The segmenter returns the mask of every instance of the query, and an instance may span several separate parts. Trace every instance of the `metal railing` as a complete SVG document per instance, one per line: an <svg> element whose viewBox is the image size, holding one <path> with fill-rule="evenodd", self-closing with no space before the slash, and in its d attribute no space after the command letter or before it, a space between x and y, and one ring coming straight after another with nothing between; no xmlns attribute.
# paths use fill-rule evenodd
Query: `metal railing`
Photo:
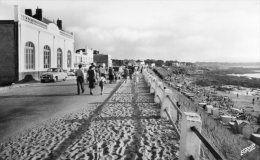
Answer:
<svg viewBox="0 0 260 160"><path fill-rule="evenodd" d="M179 121L180 123L180 115L182 118L183 113L182 112L178 107L173 101L170 97L171 96L167 95L166 98L168 98L168 99L171 103L173 107L177 112L177 118L175 122L173 121L168 111L167 112L167 108L166 107L164 111L166 112L167 116L174 128L177 132L177 133L180 138L180 129L179 125L180 127Z"/></svg>
<svg viewBox="0 0 260 160"><path fill-rule="evenodd" d="M176 132L179 138L181 138L181 128L184 127L188 127L190 126L180 126L180 121L183 121L185 117L183 117L184 114L179 107L174 102L169 95L163 94L166 97L162 98L165 102L165 100L169 100L170 102L170 106L168 106L164 109L163 110L166 114L169 120ZM199 141L201 141L217 160L224 160L216 150L211 146L207 140L194 125L190 127L191 133L192 132L198 137ZM144 74L147 76L146 79L149 80L149 76L150 74L148 72ZM171 116L177 116L175 123ZM187 157L192 160L193 159L195 159L193 154L192 156ZM162 89L160 85L158 88L155 87L155 89L157 89L161 90ZM171 113L171 109L173 109L175 110L173 114ZM169 105L168 102L167 105ZM157 85L156 83L155 85ZM185 135L187 135L186 133ZM158 94L158 91L157 92ZM181 127L178 127L179 126Z"/></svg>
<svg viewBox="0 0 260 160"><path fill-rule="evenodd" d="M170 116L166 108L165 111L169 119L169 120L176 131L177 134L180 139L180 134L181 136L179 129L178 128L173 121Z"/></svg>
<svg viewBox="0 0 260 160"><path fill-rule="evenodd" d="M195 133L196 135L206 147L212 154L215 158L217 160L224 160L220 155L209 143L204 137L197 129L195 126L190 127L191 131ZM168 118L174 129L175 129L178 136L181 137L181 133L179 128L177 126L179 122L179 115L182 116L183 114L179 107L176 105L170 97L169 95L165 96L168 98L172 105L175 110L176 108L177 114L177 118L176 122L173 121L168 111L167 112L167 107L164 111L166 112ZM194 159L192 155L188 158L192 160Z"/></svg>
<svg viewBox="0 0 260 160"><path fill-rule="evenodd" d="M195 126L192 126L191 129L197 136L206 147L212 154L215 158L217 160L223 160L223 159L220 155L209 143L197 129Z"/></svg>

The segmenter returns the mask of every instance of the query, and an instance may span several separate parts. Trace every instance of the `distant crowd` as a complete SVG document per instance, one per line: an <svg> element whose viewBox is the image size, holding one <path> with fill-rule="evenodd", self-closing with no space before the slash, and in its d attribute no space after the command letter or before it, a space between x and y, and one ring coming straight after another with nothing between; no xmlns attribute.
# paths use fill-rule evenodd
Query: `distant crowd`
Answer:
<svg viewBox="0 0 260 160"><path fill-rule="evenodd" d="M99 66L95 66L95 65L93 62L87 71L86 80L90 89L90 95L93 95L93 90L97 84L100 86L101 92L100 94L102 95L103 93L104 84L107 83L107 78L109 82L109 83L113 83L122 78L126 80L127 80L129 76L130 81L131 80L133 79L133 74L137 71L143 71L143 67L127 66L127 65L121 68L123 70L118 69L116 72L113 68L114 67L110 67L107 69L100 65ZM85 90L84 85L85 80L84 75L84 73L82 69L82 65L80 64L79 63L79 68L75 73L77 84L77 94L80 95L80 93L84 93Z"/></svg>

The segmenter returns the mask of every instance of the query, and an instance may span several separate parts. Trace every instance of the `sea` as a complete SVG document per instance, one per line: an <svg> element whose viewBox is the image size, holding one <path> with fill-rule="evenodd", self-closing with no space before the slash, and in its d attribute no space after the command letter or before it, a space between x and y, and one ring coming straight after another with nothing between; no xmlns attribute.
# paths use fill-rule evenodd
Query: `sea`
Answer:
<svg viewBox="0 0 260 160"><path fill-rule="evenodd" d="M227 75L242 77L240 76L244 76L250 78L260 78L260 71L259 69L259 73L255 73L245 74L229 74Z"/></svg>
<svg viewBox="0 0 260 160"><path fill-rule="evenodd" d="M227 75L236 76L240 76L238 77L244 76L250 78L260 78L260 70L251 70L256 73L251 73L253 72L246 74L229 74ZM260 66L240 66L238 67L249 68L260 68Z"/></svg>

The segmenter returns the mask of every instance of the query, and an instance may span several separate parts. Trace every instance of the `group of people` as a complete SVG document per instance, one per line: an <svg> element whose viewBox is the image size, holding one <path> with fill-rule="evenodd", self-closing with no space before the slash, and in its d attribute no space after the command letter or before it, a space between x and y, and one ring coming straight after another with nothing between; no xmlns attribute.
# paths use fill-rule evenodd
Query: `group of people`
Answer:
<svg viewBox="0 0 260 160"><path fill-rule="evenodd" d="M90 95L93 95L93 89L94 89L97 82L98 82L99 85L101 90L101 96L103 93L104 84L106 81L106 76L105 78L106 70L101 66L98 67L98 68L92 63L87 72L87 79L86 79L89 85L90 91ZM77 80L77 91L78 95L82 92L83 94L85 90L84 87L84 74L82 70L82 66L83 65L79 64L79 68L75 73L76 78L77 76L76 82ZM122 74L123 78L127 80L128 75L131 81L133 78L133 74L134 74L136 69L135 68L134 66L125 66L125 67ZM112 67L109 67L108 71L108 75L109 83L111 83L115 80L120 79L120 75L119 75L114 71ZM136 82L138 82L139 81L138 76L134 76L137 77L133 80ZM141 70L141 73L143 68L139 68L136 70Z"/></svg>
<svg viewBox="0 0 260 160"><path fill-rule="evenodd" d="M93 95L93 90L95 87L97 81L99 78L99 85L101 89L101 95L103 94L103 90L104 84L106 80L105 75L105 73L101 66L99 66L99 70L97 71L95 70L95 66L92 64L89 68L87 72L87 80L89 84L90 91L90 95ZM83 94L85 90L84 85L84 74L82 70L82 66L83 65L79 64L79 68L75 73L77 84L77 90L78 96L80 93L80 89Z"/></svg>

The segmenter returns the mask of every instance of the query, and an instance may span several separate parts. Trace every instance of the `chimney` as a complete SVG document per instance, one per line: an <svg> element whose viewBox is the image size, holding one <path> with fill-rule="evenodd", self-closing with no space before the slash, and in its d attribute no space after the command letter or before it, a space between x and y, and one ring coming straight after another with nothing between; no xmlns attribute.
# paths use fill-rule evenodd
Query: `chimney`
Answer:
<svg viewBox="0 0 260 160"><path fill-rule="evenodd" d="M14 5L14 21L17 22L18 22L19 17L20 7L18 5Z"/></svg>
<svg viewBox="0 0 260 160"><path fill-rule="evenodd" d="M40 20L41 22L42 20L42 9L39 9L37 6L36 13L36 19Z"/></svg>
<svg viewBox="0 0 260 160"><path fill-rule="evenodd" d="M96 55L99 54L99 51L95 50L92 52Z"/></svg>
<svg viewBox="0 0 260 160"><path fill-rule="evenodd" d="M30 9L25 9L25 14L31 17L32 17L32 10Z"/></svg>
<svg viewBox="0 0 260 160"><path fill-rule="evenodd" d="M62 30L62 20L57 19L59 20L57 20L57 25L60 30Z"/></svg>

